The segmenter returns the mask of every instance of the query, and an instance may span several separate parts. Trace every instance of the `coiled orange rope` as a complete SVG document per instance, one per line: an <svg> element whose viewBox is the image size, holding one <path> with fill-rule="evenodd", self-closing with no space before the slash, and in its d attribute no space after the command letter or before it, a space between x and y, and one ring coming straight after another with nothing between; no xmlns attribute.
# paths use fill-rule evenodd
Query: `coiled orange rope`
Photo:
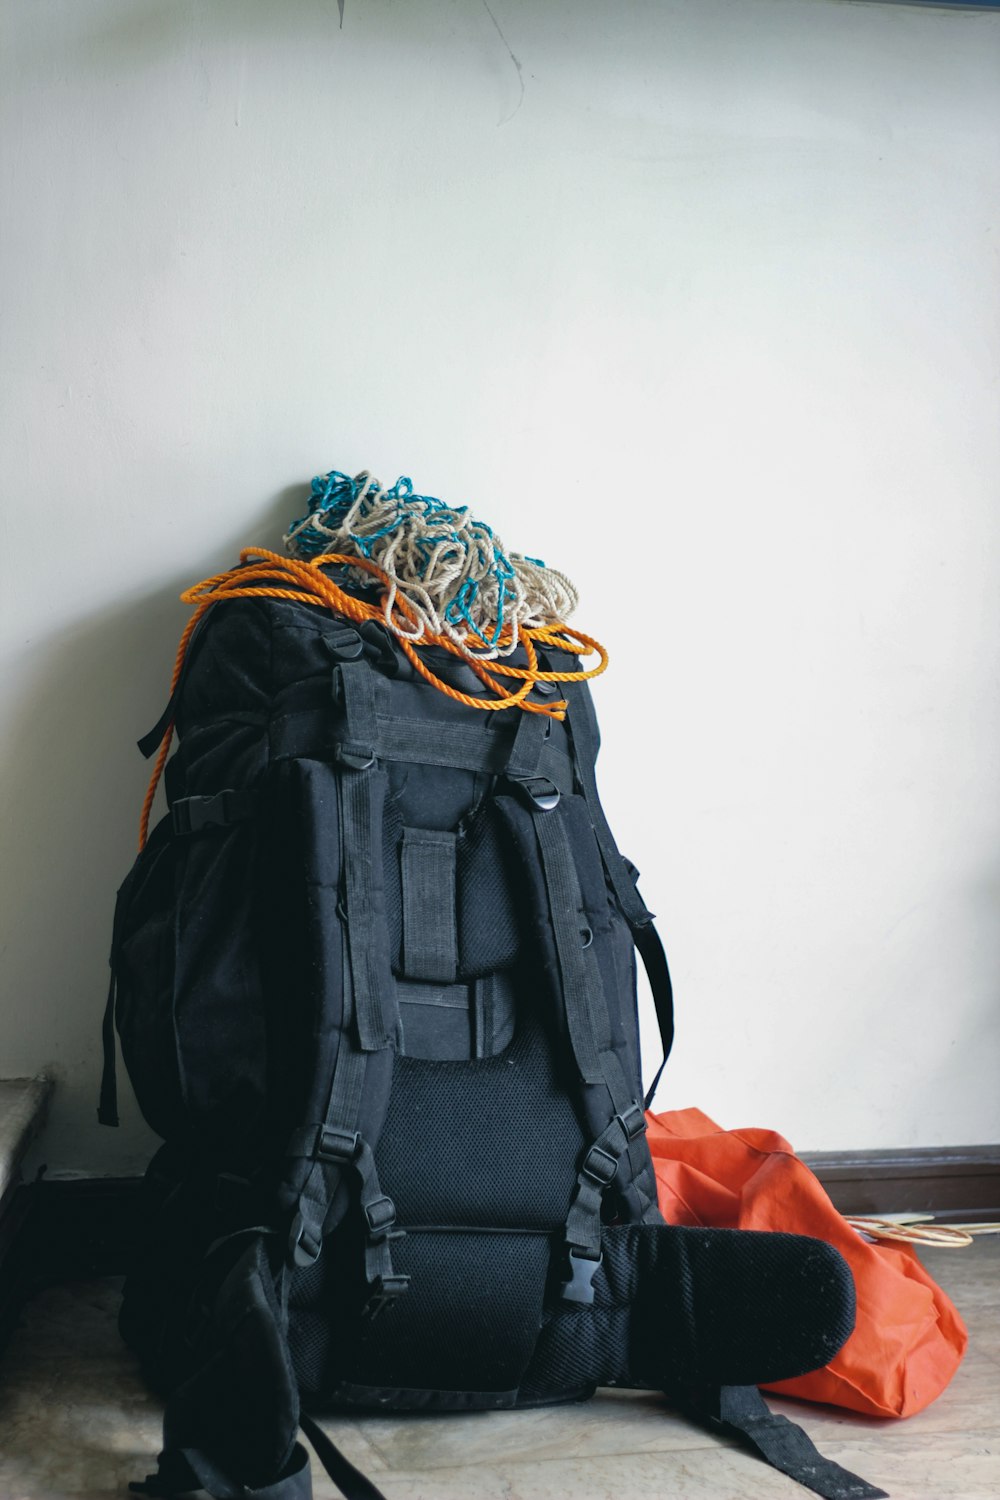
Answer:
<svg viewBox="0 0 1000 1500"><path fill-rule="evenodd" d="M418 644L396 633L396 639L417 672L436 689L467 706L487 711L516 708L562 720L568 707L564 698L548 703L528 702L528 695L539 682L568 682L590 679L602 673L608 665L608 653L598 641L561 623L549 627L521 628L519 636L528 660L522 668L492 658L487 665L476 657L474 635L467 650L447 636L426 633ZM418 619L404 595L396 590L388 616L383 601L377 604L347 593L323 572L330 565L346 565L369 572L388 588L392 580L375 562L357 555L323 554L307 562L262 549L248 548L240 553L241 566L203 580L181 593L181 600L195 608L180 640L171 681L171 696L179 683L189 643L201 618L213 604L234 599L280 599L328 608L358 623L374 620L412 630ZM480 697L466 694L443 680L421 659L419 646L441 646L469 666L494 696ZM536 647L540 646L600 657L596 667L569 672L539 671ZM145 847L153 801L172 743L173 721L166 727L143 804L140 822L139 849ZM514 679L519 685L511 690L496 678Z"/></svg>

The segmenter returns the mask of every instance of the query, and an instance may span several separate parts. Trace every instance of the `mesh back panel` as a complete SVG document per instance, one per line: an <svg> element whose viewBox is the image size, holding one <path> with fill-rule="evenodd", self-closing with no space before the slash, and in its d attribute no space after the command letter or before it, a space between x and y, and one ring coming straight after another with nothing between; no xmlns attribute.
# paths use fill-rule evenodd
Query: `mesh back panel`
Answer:
<svg viewBox="0 0 1000 1500"><path fill-rule="evenodd" d="M390 1105L375 1157L383 1190L395 1201L400 1222L405 1225L445 1225L548 1229L564 1224L585 1140L565 1086L560 1086L547 1034L534 1014L548 998L530 990L530 978L522 977L518 1027L512 1045L495 1057L458 1061L433 1061L402 1056L396 1057Z"/></svg>

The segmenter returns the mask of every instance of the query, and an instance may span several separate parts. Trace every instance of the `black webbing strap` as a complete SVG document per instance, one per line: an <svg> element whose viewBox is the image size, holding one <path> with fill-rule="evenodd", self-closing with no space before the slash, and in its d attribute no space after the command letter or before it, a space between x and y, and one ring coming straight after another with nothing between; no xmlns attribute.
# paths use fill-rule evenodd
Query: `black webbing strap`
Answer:
<svg viewBox="0 0 1000 1500"><path fill-rule="evenodd" d="M131 1482L128 1489L133 1493L165 1500L169 1497L185 1495L202 1490L217 1500L243 1500L252 1495L254 1500L312 1500L312 1480L308 1454L301 1444L296 1442L289 1460L282 1472L273 1482L251 1490L221 1467L202 1450L193 1448L165 1449L158 1457L158 1472L142 1482Z"/></svg>
<svg viewBox="0 0 1000 1500"><path fill-rule="evenodd" d="M347 1500L386 1500L383 1492L366 1476L350 1462L315 1422L306 1413L300 1413L300 1425L320 1460L325 1471Z"/></svg>
<svg viewBox="0 0 1000 1500"><path fill-rule="evenodd" d="M312 1160L322 1176L323 1165L333 1167L337 1172L350 1171L357 1185L359 1206L365 1225L365 1272L369 1295L364 1310L367 1317L374 1317L390 1302L407 1290L410 1277L394 1272L389 1245L390 1241L401 1237L403 1232L397 1229L395 1203L381 1190L372 1149L357 1132L323 1125L302 1127L293 1133L286 1153L291 1158L299 1156ZM293 1258L297 1265L306 1266L316 1259L321 1247L322 1223L306 1217L306 1202L299 1211L303 1222L296 1224ZM332 1193L326 1181L327 1202Z"/></svg>
<svg viewBox="0 0 1000 1500"><path fill-rule="evenodd" d="M517 724L505 770L506 776L516 781L540 775L539 762L551 723L546 715L519 711Z"/></svg>
<svg viewBox="0 0 1000 1500"><path fill-rule="evenodd" d="M403 832L400 859L404 969L409 979L451 984L455 981L458 963L456 904L456 836L455 832L405 827Z"/></svg>
<svg viewBox="0 0 1000 1500"><path fill-rule="evenodd" d="M662 1049L662 1058L652 1081L646 1091L644 1103L646 1108L650 1107L672 1048L674 1033L674 1015L672 983L664 949L654 923L652 919L643 926L632 930L633 941L644 965L656 1013Z"/></svg>
<svg viewBox="0 0 1000 1500"><path fill-rule="evenodd" d="M642 1163L633 1146L645 1129L642 1107L635 1097L611 1042L611 1028L600 968L593 947L581 929L583 902L567 829L559 811L537 809L533 819L559 964L567 1026L581 1082L606 1085L608 1121L587 1152L579 1172L565 1231L570 1263L570 1279L563 1291L568 1300L591 1301L593 1296L582 1260L597 1260L599 1256L602 1196L616 1175L621 1155L629 1154L632 1184L642 1213L649 1206L636 1181Z"/></svg>
<svg viewBox="0 0 1000 1500"><path fill-rule="evenodd" d="M109 959L110 972L109 985L102 1022L103 1065L98 1108L98 1123L109 1126L119 1126L117 1091L116 1047L114 1026L117 989L117 967L123 930L128 911L129 895L136 872L135 863L117 893L113 922L112 938ZM152 857L157 846L164 836L159 824L146 844L147 858Z"/></svg>
<svg viewBox="0 0 1000 1500"><path fill-rule="evenodd" d="M112 955L112 966L106 1003L102 1023L103 1064L98 1109L98 1123L109 1126L119 1126L117 1097L116 1048L114 1029L114 1014L116 995L116 976L114 966L114 955Z"/></svg>
<svg viewBox="0 0 1000 1500"><path fill-rule="evenodd" d="M375 877L380 866L381 828L385 783L377 769L375 754L374 674L365 657L342 663L335 671L344 710L344 728L336 753L344 772L338 779L343 847L343 875L355 1024L361 1049L369 1053L391 1045L395 1034L394 1003L384 930L384 905L380 880Z"/></svg>
<svg viewBox="0 0 1000 1500"><path fill-rule="evenodd" d="M595 766L598 746L598 731L592 699L585 683L568 686L569 711L568 715L576 770L584 795L607 875L624 916L632 928L644 926L652 917L638 891L630 870L618 848L603 810L597 790Z"/></svg>
<svg viewBox="0 0 1000 1500"><path fill-rule="evenodd" d="M149 759L154 755L160 746L166 733L174 721L179 700L188 672L193 662L196 642L201 641L207 620L212 611L210 607L198 622L189 638L180 674L178 680L160 717L152 729L137 741L137 745L144 758Z"/></svg>
<svg viewBox="0 0 1000 1500"><path fill-rule="evenodd" d="M646 1131L643 1109L634 1103L625 1113L616 1115L587 1151L580 1169L564 1232L569 1258L569 1278L563 1284L561 1300L589 1304L594 1301L593 1278L601 1259L601 1210L603 1195L616 1177L621 1158L628 1152L632 1142Z"/></svg>
<svg viewBox="0 0 1000 1500"><path fill-rule="evenodd" d="M592 947L585 947L582 930L582 898L572 854L561 816L554 810L538 812L534 820L562 984L568 1031L580 1078L586 1083L604 1082L604 1073L598 1053L599 1041L608 1032L608 1020L600 973Z"/></svg>
<svg viewBox="0 0 1000 1500"><path fill-rule="evenodd" d="M131 1492L159 1500L203 1490L216 1500L303 1500L312 1500L313 1492L309 1453L297 1442L282 1474L271 1483L251 1490L225 1472L201 1450L189 1448L165 1451L158 1456L158 1473L128 1486ZM386 1500L383 1492L365 1475L351 1463L334 1443L308 1415L300 1413L300 1424L328 1476L345 1500Z"/></svg>
<svg viewBox="0 0 1000 1500"><path fill-rule="evenodd" d="M606 873L645 967L656 1012L662 1047L662 1057L653 1081L646 1093L646 1107L651 1103L670 1052L674 1036L674 1014L672 984L662 943L653 924L653 917L638 892L633 869L620 853L603 810L597 789L595 767L599 739L593 701L586 683L568 686L570 728L576 774L583 792Z"/></svg>
<svg viewBox="0 0 1000 1500"><path fill-rule="evenodd" d="M886 1500L886 1492L874 1486L820 1454L804 1430L784 1417L770 1411L756 1386L723 1386L712 1391L689 1406L692 1415L739 1438L774 1468L826 1500Z"/></svg>
<svg viewBox="0 0 1000 1500"><path fill-rule="evenodd" d="M382 712L376 695L375 736L372 747L379 762L428 765L502 776L507 767L513 740L512 732L483 725L411 719L405 716ZM321 757L328 755L330 743L330 716L327 707L304 707L279 714L269 722L269 746L272 760ZM562 793L569 796L574 786L573 764L569 755L549 738L542 741L536 773L548 779ZM543 716L521 714L520 719L533 723ZM501 716L489 715L490 721ZM387 685L378 683L377 690Z"/></svg>

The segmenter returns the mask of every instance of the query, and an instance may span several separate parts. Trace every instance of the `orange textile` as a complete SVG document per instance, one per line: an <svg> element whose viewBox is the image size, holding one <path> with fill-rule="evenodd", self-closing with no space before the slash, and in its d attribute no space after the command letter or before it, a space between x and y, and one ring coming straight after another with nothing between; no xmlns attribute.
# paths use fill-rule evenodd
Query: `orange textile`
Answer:
<svg viewBox="0 0 1000 1500"><path fill-rule="evenodd" d="M913 1248L896 1242L869 1243L845 1222L816 1178L778 1133L765 1129L723 1130L701 1111L693 1108L647 1116L648 1140L656 1172L660 1208L669 1223L802 1233L835 1245L851 1266L857 1290L856 1329L838 1355L823 1369L770 1387L774 1392L842 1406L879 1417L910 1416L930 1404L948 1384L964 1354L968 1335L956 1308L921 1265Z"/></svg>

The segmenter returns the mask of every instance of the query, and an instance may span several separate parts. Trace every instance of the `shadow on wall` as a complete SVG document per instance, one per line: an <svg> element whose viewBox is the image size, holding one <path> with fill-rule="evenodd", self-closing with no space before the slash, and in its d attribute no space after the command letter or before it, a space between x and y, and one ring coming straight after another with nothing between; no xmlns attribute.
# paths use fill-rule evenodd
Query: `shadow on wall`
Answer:
<svg viewBox="0 0 1000 1500"><path fill-rule="evenodd" d="M45 1071L58 1082L42 1157L52 1169L106 1170L148 1157L150 1140L140 1125L127 1085L123 1090L122 1131L112 1133L96 1125L96 1105L100 1074L100 1020L106 992L114 896L135 855L140 807L150 771L134 742L157 720L166 702L176 644L189 613L177 597L191 582L236 563L241 546L258 545L281 550L280 535L305 508L308 486L295 485L272 499L258 524L208 557L192 555L190 571L151 594L120 602L32 647L23 662L24 682L0 756L0 770L6 790L2 917L8 1002L0 1028L0 1071L9 1076ZM73 1119L94 1122L84 1129L68 1126Z"/></svg>
<svg viewBox="0 0 1000 1500"><path fill-rule="evenodd" d="M332 36L342 28L338 0L286 0L279 6L268 0L213 0L210 4L179 5L173 0L130 0L110 24L104 17L107 13L82 7L74 14L75 28L61 25L62 45L80 65L90 63L101 70L116 67L130 72L159 58L178 56L203 44L245 36L276 44L290 35L293 21L300 26L310 20ZM33 60L30 44L19 42L19 57L30 67L33 61L47 69L52 63L52 39L49 35ZM351 18L350 6L344 4L345 25ZM400 24L405 18L400 7L396 13Z"/></svg>

